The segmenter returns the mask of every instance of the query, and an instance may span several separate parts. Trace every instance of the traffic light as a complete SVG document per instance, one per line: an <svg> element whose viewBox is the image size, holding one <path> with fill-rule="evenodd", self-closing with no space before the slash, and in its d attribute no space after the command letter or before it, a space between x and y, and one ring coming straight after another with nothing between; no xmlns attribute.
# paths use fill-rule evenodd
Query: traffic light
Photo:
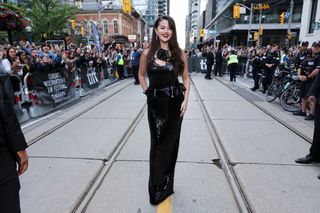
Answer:
<svg viewBox="0 0 320 213"><path fill-rule="evenodd" d="M234 5L233 8L233 18L235 19L239 19L240 17L240 5Z"/></svg>
<svg viewBox="0 0 320 213"><path fill-rule="evenodd" d="M290 41L292 37L292 33L290 32L287 33L287 37Z"/></svg>
<svg viewBox="0 0 320 213"><path fill-rule="evenodd" d="M205 33L205 31L206 30L202 29L200 31L200 37L204 37Z"/></svg>
<svg viewBox="0 0 320 213"><path fill-rule="evenodd" d="M257 41L258 41L259 33L258 32L254 32L254 40Z"/></svg>
<svg viewBox="0 0 320 213"><path fill-rule="evenodd" d="M285 12L284 12L280 14L280 24L284 24L284 20Z"/></svg>
<svg viewBox="0 0 320 213"><path fill-rule="evenodd" d="M81 29L81 33L84 38L85 35L85 29L82 25Z"/></svg>
<svg viewBox="0 0 320 213"><path fill-rule="evenodd" d="M72 29L75 29L75 24L76 26L75 20L71 20L71 25Z"/></svg>
<svg viewBox="0 0 320 213"><path fill-rule="evenodd" d="M131 13L131 0L123 0L123 12L129 14Z"/></svg>

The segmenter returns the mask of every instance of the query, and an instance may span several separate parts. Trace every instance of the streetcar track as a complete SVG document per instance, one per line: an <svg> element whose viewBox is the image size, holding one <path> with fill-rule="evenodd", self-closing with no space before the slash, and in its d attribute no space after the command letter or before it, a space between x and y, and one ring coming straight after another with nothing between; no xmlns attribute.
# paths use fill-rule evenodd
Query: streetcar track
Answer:
<svg viewBox="0 0 320 213"><path fill-rule="evenodd" d="M133 120L130 125L114 147L108 153L106 158L81 158L65 157L61 156L57 157L51 156L30 156L30 158L36 158L59 159L82 160L92 160L101 161L101 165L96 172L89 181L82 194L78 198L71 210L72 213L77 212L85 212L96 192L97 191L110 170L112 166L116 161L116 159L120 153L120 152L134 131L137 126L141 121L146 110L146 103L144 103L136 117ZM53 127L32 139L28 143L29 147L34 144L63 127L72 121L91 110L130 86L131 82L126 85L122 87L117 89L109 95L89 106L83 110Z"/></svg>
<svg viewBox="0 0 320 213"><path fill-rule="evenodd" d="M78 212L82 213L86 211L92 199L94 198L95 194L100 187L111 168L116 161L117 163L116 159L120 153L122 149L129 139L137 126L140 122L141 121L146 110L146 102L138 114L121 138L112 151L110 151L107 158L108 160L101 166L96 174L89 183L89 184L83 194L78 200L72 209L72 213Z"/></svg>
<svg viewBox="0 0 320 213"><path fill-rule="evenodd" d="M195 94L197 98L197 102L199 103L201 111L209 132L215 148L220 159L214 162L216 166L218 162L224 172L224 173L232 191L239 210L242 213L251 213L252 211L250 205L238 179L233 168L234 165L231 164L227 153L220 139L219 135L215 126L211 119L198 90L192 79L191 80L192 84L195 91Z"/></svg>
<svg viewBox="0 0 320 213"><path fill-rule="evenodd" d="M279 118L275 115L256 103L249 98L237 91L227 84L222 80L218 78L214 77L214 79L215 79L223 85L243 98L250 103L275 120L281 124L285 127L308 143L312 144L312 139L292 126L290 125L286 122Z"/></svg>
<svg viewBox="0 0 320 213"><path fill-rule="evenodd" d="M53 133L59 129L66 125L72 121L76 119L87 112L91 110L97 106L104 102L115 95L127 88L132 84L130 83L128 83L128 84L123 87L122 87L109 95L101 100L98 101L92 105L91 105L78 113L60 123L51 128L50 129L50 130L45 131L39 135L29 141L28 142L28 146L30 146L36 143L42 139Z"/></svg>

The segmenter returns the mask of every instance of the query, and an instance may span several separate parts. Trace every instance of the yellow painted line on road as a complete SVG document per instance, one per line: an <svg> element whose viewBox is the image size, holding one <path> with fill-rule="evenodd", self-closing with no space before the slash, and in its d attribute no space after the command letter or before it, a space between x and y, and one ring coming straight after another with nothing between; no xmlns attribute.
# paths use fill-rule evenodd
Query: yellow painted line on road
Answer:
<svg viewBox="0 0 320 213"><path fill-rule="evenodd" d="M157 207L157 213L172 213L172 200L170 195L167 199L160 203Z"/></svg>

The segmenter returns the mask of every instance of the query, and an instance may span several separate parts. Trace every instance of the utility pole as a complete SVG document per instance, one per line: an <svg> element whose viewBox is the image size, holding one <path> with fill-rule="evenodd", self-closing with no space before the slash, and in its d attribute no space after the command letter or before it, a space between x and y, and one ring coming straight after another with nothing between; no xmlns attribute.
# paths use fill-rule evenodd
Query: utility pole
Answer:
<svg viewBox="0 0 320 213"><path fill-rule="evenodd" d="M289 33L291 37L291 27L292 18L293 14L292 16L294 4L294 0L291 0L290 5L289 16L288 20L288 24L287 35L289 35ZM290 40L288 37L288 46L290 46Z"/></svg>
<svg viewBox="0 0 320 213"><path fill-rule="evenodd" d="M259 3L260 16L259 17L259 22L258 37L258 45L256 46L260 47L260 42L261 38L260 33L261 24L262 14L262 5L263 4Z"/></svg>
<svg viewBox="0 0 320 213"><path fill-rule="evenodd" d="M249 47L250 40L251 30L252 21L253 7L253 3L251 3L250 12L249 21L249 25L247 39L247 46Z"/></svg>

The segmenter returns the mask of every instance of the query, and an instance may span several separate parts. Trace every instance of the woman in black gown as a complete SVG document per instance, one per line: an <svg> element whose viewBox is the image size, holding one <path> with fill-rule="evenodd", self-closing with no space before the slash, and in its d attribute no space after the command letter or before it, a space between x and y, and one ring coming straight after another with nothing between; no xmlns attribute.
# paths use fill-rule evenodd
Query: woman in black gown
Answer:
<svg viewBox="0 0 320 213"><path fill-rule="evenodd" d="M156 21L153 30L152 40L149 48L144 51L141 56L139 72L139 79L143 90L147 97L148 109L148 117L151 140L150 159L150 169L149 186L150 204L157 205L173 194L174 171L177 158L182 120L187 108L190 84L187 58L185 53L179 47L177 41L176 29L174 21L170 16L161 16ZM183 84L179 83L178 76L182 76ZM149 80L149 87L147 84L145 77L146 73Z"/></svg>

